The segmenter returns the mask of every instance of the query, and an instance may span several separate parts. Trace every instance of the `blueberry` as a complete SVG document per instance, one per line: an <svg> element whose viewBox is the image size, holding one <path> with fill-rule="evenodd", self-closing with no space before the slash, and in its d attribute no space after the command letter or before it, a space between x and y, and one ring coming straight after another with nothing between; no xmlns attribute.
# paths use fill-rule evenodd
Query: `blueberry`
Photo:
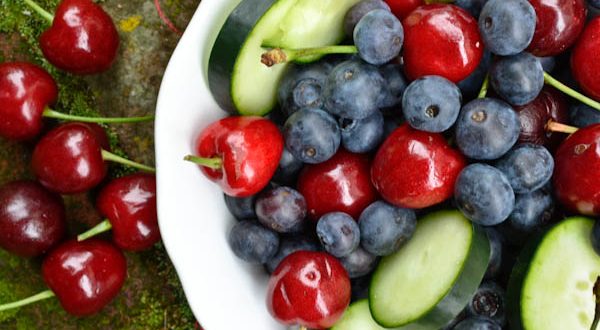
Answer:
<svg viewBox="0 0 600 330"><path fill-rule="evenodd" d="M469 317L459 323L455 326L453 330L502 330L502 327L500 325L488 318L482 317Z"/></svg>
<svg viewBox="0 0 600 330"><path fill-rule="evenodd" d="M378 261L378 257L366 251L360 247L358 247L351 253L347 256L340 259L342 264L348 273L350 278L355 278L367 275L376 267Z"/></svg>
<svg viewBox="0 0 600 330"><path fill-rule="evenodd" d="M488 98L476 99L466 104L462 109L456 124L456 142L460 150L468 157L481 160L490 160L497 159L504 155L516 142L519 136L520 130L520 121L518 116L511 106L504 102L496 99Z"/></svg>
<svg viewBox="0 0 600 330"><path fill-rule="evenodd" d="M383 109L393 108L401 104L403 94L407 86L407 80L402 74L401 66L395 63L390 63L380 67L379 70L385 81L380 99L378 103L379 107Z"/></svg>
<svg viewBox="0 0 600 330"><path fill-rule="evenodd" d="M391 254L400 248L406 242L411 238L416 228L416 216L414 211L394 206L382 201L376 201L363 210L359 219L359 224L361 239L361 245L364 249L372 254L379 256L385 256Z"/></svg>
<svg viewBox="0 0 600 330"><path fill-rule="evenodd" d="M588 0L588 4L591 6L597 8L595 9L600 9L600 0Z"/></svg>
<svg viewBox="0 0 600 330"><path fill-rule="evenodd" d="M598 255L600 255L600 221L596 220L598 221L595 221L592 229L591 239L593 248Z"/></svg>
<svg viewBox="0 0 600 330"><path fill-rule="evenodd" d="M556 61L554 57L550 56L544 57L537 57L536 55L536 57L542 66L543 70L546 72L550 72L554 69L556 65Z"/></svg>
<svg viewBox="0 0 600 330"><path fill-rule="evenodd" d="M292 153L285 147L283 150L279 165L272 179L272 181L283 184L293 185L295 182L296 176L299 172L303 166L303 162L292 155Z"/></svg>
<svg viewBox="0 0 600 330"><path fill-rule="evenodd" d="M455 0L454 4L468 11L474 18L478 18L480 14L483 7L488 0Z"/></svg>
<svg viewBox="0 0 600 330"><path fill-rule="evenodd" d="M342 146L349 151L357 153L364 153L375 149L381 142L383 138L383 133L384 119L381 112L377 111L367 118L354 120L341 118L340 117L339 124L341 131Z"/></svg>
<svg viewBox="0 0 600 330"><path fill-rule="evenodd" d="M351 301L353 302L359 300L368 298L368 293L371 280L371 276L367 275L366 276L351 278Z"/></svg>
<svg viewBox="0 0 600 330"><path fill-rule="evenodd" d="M521 233L530 233L537 231L550 222L554 209L554 203L551 192L552 190L550 186L547 186L527 194L516 194L515 207L507 222L511 227Z"/></svg>
<svg viewBox="0 0 600 330"><path fill-rule="evenodd" d="M536 23L536 14L532 5L527 0L489 0L482 8L478 21L480 32L485 45L492 53L503 56L512 55L519 53L526 49L531 42L535 31Z"/></svg>
<svg viewBox="0 0 600 330"><path fill-rule="evenodd" d="M359 56L365 61L371 64L378 65L385 64L398 56L402 47L404 39L404 33L402 25L398 18L388 10L380 9L376 9L369 12L360 19L355 28L353 34L353 38L358 51Z"/></svg>
<svg viewBox="0 0 600 330"><path fill-rule="evenodd" d="M501 234L495 229L491 227L485 228L486 232L490 245L490 257L488 265L486 272L484 276L485 279L495 278L499 273L502 265L503 245L503 238Z"/></svg>
<svg viewBox="0 0 600 330"><path fill-rule="evenodd" d="M310 64L300 65L290 65L290 69L284 74L278 88L277 95L278 101L283 111L288 116L302 108L309 107L319 108L323 106L322 90L328 75L331 70L332 66L325 61L319 61Z"/></svg>
<svg viewBox="0 0 600 330"><path fill-rule="evenodd" d="M528 53L524 52L519 54L502 58L492 64L490 71L490 84L501 97L508 102L514 105L524 105L531 102L538 96L544 85L544 72L540 61L534 56Z"/></svg>
<svg viewBox="0 0 600 330"><path fill-rule="evenodd" d="M269 229L262 226L257 222L248 220L244 220L236 223L231 230L229 234L228 241L231 248L235 255L244 260L251 263L265 263L275 255L278 249L279 243L279 237L277 233Z"/></svg>
<svg viewBox="0 0 600 330"><path fill-rule="evenodd" d="M263 192L257 197L255 210L259 221L265 226L272 229L277 232L282 233L287 233L302 229L302 225L307 213L307 206L304 197L297 191L289 187L282 186Z"/></svg>
<svg viewBox="0 0 600 330"><path fill-rule="evenodd" d="M502 171L509 181L515 193L529 193L542 187L550 180L554 169L554 159L548 150L544 146L529 144L522 144L517 146L496 163L496 167Z"/></svg>
<svg viewBox="0 0 600 330"><path fill-rule="evenodd" d="M360 233L358 225L350 215L342 212L331 212L322 216L317 223L316 230L317 235L324 249L331 254L337 257L343 257L348 255L358 247L360 240Z"/></svg>
<svg viewBox="0 0 600 330"><path fill-rule="evenodd" d="M323 94L326 108L329 112L340 117L352 119L360 119L368 117L378 110L378 102L381 98L381 94L383 93L385 80L379 72L377 67L357 60L350 60L339 64L330 73L326 82Z"/></svg>
<svg viewBox="0 0 600 330"><path fill-rule="evenodd" d="M570 123L575 126L581 128L595 124L600 123L600 111L597 110L587 105L580 103L571 107L569 113Z"/></svg>
<svg viewBox="0 0 600 330"><path fill-rule="evenodd" d="M344 18L344 30L347 36L352 37L355 27L362 17L371 11L377 9L381 9L385 10L390 11L390 7L384 1L380 0L362 0L351 7L346 14Z"/></svg>
<svg viewBox="0 0 600 330"><path fill-rule="evenodd" d="M506 324L506 309L505 292L498 284L492 281L484 281L480 286L466 308L468 315L485 317L490 319L496 323L502 326Z"/></svg>
<svg viewBox="0 0 600 330"><path fill-rule="evenodd" d="M244 220L257 218L254 209L255 204L256 196L242 197L234 197L224 194L224 198L226 206L231 214L238 220Z"/></svg>
<svg viewBox="0 0 600 330"><path fill-rule="evenodd" d="M318 243L313 240L306 237L300 236L285 236L281 238L278 251L273 257L266 262L265 266L268 272L272 273L283 259L292 253L298 251L319 251L320 247Z"/></svg>
<svg viewBox="0 0 600 330"><path fill-rule="evenodd" d="M473 98L477 96L480 90L491 65L492 59L492 55L489 51L485 50L484 51L483 57L475 71L472 72L468 77L461 81L457 85L465 98L469 99Z"/></svg>
<svg viewBox="0 0 600 330"><path fill-rule="evenodd" d="M337 151L340 145L341 139L341 133L336 121L331 115L321 109L307 108L298 111L289 117L284 126L283 133L285 138L286 146L293 156L306 163L320 163L325 161L332 157Z"/></svg>
<svg viewBox="0 0 600 330"><path fill-rule="evenodd" d="M405 90L402 100L402 108L403 114L410 126L416 129L424 131L437 133L445 131L451 127L455 122L460 111L462 97L459 88L453 83L445 78L437 76L425 76L412 82Z"/></svg>
<svg viewBox="0 0 600 330"><path fill-rule="evenodd" d="M471 164L463 169L457 179L455 186L455 197L458 207L464 215L475 223L486 226L496 225L506 220L514 208L515 196L508 180L502 172L492 166L484 164Z"/></svg>

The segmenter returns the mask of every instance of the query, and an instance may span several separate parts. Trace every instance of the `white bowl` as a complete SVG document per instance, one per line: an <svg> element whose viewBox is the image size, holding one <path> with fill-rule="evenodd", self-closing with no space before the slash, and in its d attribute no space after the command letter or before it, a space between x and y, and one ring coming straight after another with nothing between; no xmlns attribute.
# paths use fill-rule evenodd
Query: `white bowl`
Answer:
<svg viewBox="0 0 600 330"><path fill-rule="evenodd" d="M203 0L198 8L172 56L162 82L156 112L155 135L159 224L165 247L177 271L190 306L201 325L207 330L232 329L259 330L280 329L284 328L273 320L266 308L266 285L268 277L262 267L249 265L236 258L227 244L227 233L235 220L227 211L220 188L203 176L197 166L183 160L184 156L194 152L194 139L206 125L226 115L214 101L207 84L207 70L209 54L219 30L230 13L241 0Z"/></svg>

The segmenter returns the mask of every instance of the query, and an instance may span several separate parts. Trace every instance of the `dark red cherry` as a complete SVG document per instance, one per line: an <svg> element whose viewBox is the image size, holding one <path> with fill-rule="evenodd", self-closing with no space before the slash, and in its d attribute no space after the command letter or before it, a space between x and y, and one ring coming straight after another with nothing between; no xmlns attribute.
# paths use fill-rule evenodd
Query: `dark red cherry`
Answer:
<svg viewBox="0 0 600 330"><path fill-rule="evenodd" d="M43 69L33 64L21 62L7 62L0 65L0 136L10 139L17 140L26 140L35 137L41 129L42 125L42 117L44 110L47 106L52 105L56 102L58 95L58 88L53 78Z"/></svg>
<svg viewBox="0 0 600 330"><path fill-rule="evenodd" d="M65 209L61 196L48 191L36 182L23 180L10 182L0 187L0 247L12 253L26 257L33 257L43 254L62 240L66 233Z"/></svg>
<svg viewBox="0 0 600 330"><path fill-rule="evenodd" d="M336 211L348 213L356 220L365 208L377 199L377 194L370 180L370 161L368 155L351 153L341 148L333 157L323 163L306 165L301 172L298 181L298 190L305 197L309 217L317 221L323 214Z"/></svg>
<svg viewBox="0 0 600 330"><path fill-rule="evenodd" d="M334 257L324 252L299 251L291 254L282 260L271 276L268 284L267 299L267 308L276 320L286 325L301 325L313 329L321 329L330 328L342 315L349 304L351 295L351 287L350 280L346 271L340 262Z"/></svg>
<svg viewBox="0 0 600 330"><path fill-rule="evenodd" d="M41 184L52 191L64 194L72 194L86 191L98 185L104 178L107 172L107 166L102 155L103 144L108 140L104 132L97 129L97 125L77 123L65 123L48 132L37 144L32 154L32 169Z"/></svg>
<svg viewBox="0 0 600 330"><path fill-rule="evenodd" d="M42 266L42 273L44 280L52 292L56 295L65 311L76 316L85 316L95 314L112 301L119 292L125 280L127 272L126 260L122 253L110 243L95 239L91 239L82 242L68 241L54 249L44 260Z"/></svg>
<svg viewBox="0 0 600 330"><path fill-rule="evenodd" d="M572 52L571 59L571 67L573 76L587 95L597 100L600 100L600 75L597 73L600 72L600 63L596 54L600 54L600 16L591 19L580 36Z"/></svg>
<svg viewBox="0 0 600 330"><path fill-rule="evenodd" d="M397 206L408 208L425 208L444 201L453 195L455 182L459 174L466 165L466 160L460 152L450 147L447 142L441 134L425 132L413 129L408 124L404 124L395 130L384 142L380 147L375 157L371 171L372 181L378 191L385 200Z"/></svg>
<svg viewBox="0 0 600 330"><path fill-rule="evenodd" d="M51 27L40 36L40 46L47 60L55 66L63 70L76 74L94 74L109 70L116 58L119 46L119 35L112 19L99 5L90 0L63 0L58 4Z"/></svg>
<svg viewBox="0 0 600 330"><path fill-rule="evenodd" d="M600 215L600 124L595 124L578 130L567 138L560 146L555 155L555 168L553 178L553 183L558 200L571 211L590 216L596 216Z"/></svg>
<svg viewBox="0 0 600 330"><path fill-rule="evenodd" d="M550 120L560 123L567 124L569 119L568 112L568 103L563 93L549 86L545 86L537 97L531 103L521 106L513 107L519 116L521 125L521 130L519 138L519 143L530 143L544 146L553 151L566 136L565 134L554 132L547 129L547 125Z"/></svg>
<svg viewBox="0 0 600 330"><path fill-rule="evenodd" d="M587 13L586 4L584 0L529 0L536 13L536 24L534 36L527 50L534 55L542 57L549 56L554 56L563 52L574 44L584 27Z"/></svg>
<svg viewBox="0 0 600 330"><path fill-rule="evenodd" d="M483 44L480 36L477 21L467 12L457 6L445 4L433 4L419 7L413 11L402 21L405 36L403 50L404 69L409 79L414 80L426 75L438 75L446 78L454 82L459 82L471 74L477 67L483 55Z"/></svg>
<svg viewBox="0 0 600 330"><path fill-rule="evenodd" d="M402 19L409 15L413 10L420 6L424 4L424 0L384 0L389 6L393 14L400 19Z"/></svg>

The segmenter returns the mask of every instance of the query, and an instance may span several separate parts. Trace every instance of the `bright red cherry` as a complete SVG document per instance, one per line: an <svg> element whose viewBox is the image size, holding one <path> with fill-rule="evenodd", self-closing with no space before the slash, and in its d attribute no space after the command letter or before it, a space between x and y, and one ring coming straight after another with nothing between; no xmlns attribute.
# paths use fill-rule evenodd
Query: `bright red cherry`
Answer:
<svg viewBox="0 0 600 330"><path fill-rule="evenodd" d="M112 19L101 7L90 0L64 0L59 3L52 21L52 26L40 35L40 46L47 60L55 66L63 70L76 74L94 74L109 70L116 58L119 46L119 35Z"/></svg>
<svg viewBox="0 0 600 330"><path fill-rule="evenodd" d="M44 280L52 292L56 295L64 309L69 313L76 316L85 316L97 313L112 300L119 292L125 280L127 272L126 267L126 260L122 253L110 243L95 239L91 239L82 242L68 241L59 246L46 257L42 265L42 273Z"/></svg>
<svg viewBox="0 0 600 330"><path fill-rule="evenodd" d="M365 208L377 199L377 194L370 180L370 161L368 155L351 153L341 148L333 157L322 163L317 164L305 165L299 176L297 187L299 191L305 198L307 205L309 217L315 220L319 219L323 214L335 211L344 212L357 219Z"/></svg>
<svg viewBox="0 0 600 330"><path fill-rule="evenodd" d="M413 80L426 75L438 75L446 78L454 82L459 82L471 74L477 67L483 55L483 44L479 33L477 21L466 11L454 5L442 4L433 4L419 7L413 11L402 21L405 36L403 50L404 69L409 79Z"/></svg>
<svg viewBox="0 0 600 330"><path fill-rule="evenodd" d="M33 64L21 62L8 62L0 64L0 119L0 136L11 139L18 140L26 140L35 137L41 129L42 125L42 115L46 106L52 105L56 102L58 94L58 88L53 78L43 69Z"/></svg>
<svg viewBox="0 0 600 330"><path fill-rule="evenodd" d="M291 254L282 260L271 276L268 284L267 305L269 312L280 322L287 325L301 325L313 329L323 329L331 327L342 315L349 304L351 295L351 286L347 272L336 258L324 252L299 251Z"/></svg>
<svg viewBox="0 0 600 330"><path fill-rule="evenodd" d="M597 60L597 54L600 54L600 16L597 16L588 23L573 49L571 57L571 65L572 73L582 89L590 96L600 101L600 75L597 74L600 72L600 61Z"/></svg>
<svg viewBox="0 0 600 330"><path fill-rule="evenodd" d="M390 203L401 207L418 209L428 207L444 201L453 195L455 182L459 174L466 164L464 156L458 151L450 147L442 135L416 130L405 124L395 130L384 142L380 147L373 162L371 173L373 183L383 198Z"/></svg>
<svg viewBox="0 0 600 330"><path fill-rule="evenodd" d="M555 168L553 178L553 182L557 198L565 206L572 211L591 216L596 216L600 215L600 124L595 124L578 130L566 139L560 146L555 155Z"/></svg>
<svg viewBox="0 0 600 330"><path fill-rule="evenodd" d="M393 14L400 19L404 19L408 15L415 9L420 6L424 4L424 0L384 0L389 6Z"/></svg>
<svg viewBox="0 0 600 330"><path fill-rule="evenodd" d="M36 182L23 180L10 182L0 187L0 247L15 254L26 257L38 256L46 252L62 240L66 233L65 208L61 196L48 191Z"/></svg>
<svg viewBox="0 0 600 330"><path fill-rule="evenodd" d="M284 142L281 133L275 124L265 118L253 116L233 116L216 121L204 129L196 141L196 150L197 156L187 156L185 159L199 164L202 171L209 179L219 184L226 195L238 197L246 197L257 193L266 186L277 169L283 149Z"/></svg>
<svg viewBox="0 0 600 330"><path fill-rule="evenodd" d="M531 53L537 56L554 56L561 53L574 44L584 27L587 13L586 4L584 0L529 0L536 13L536 26L533 38L527 50Z"/></svg>

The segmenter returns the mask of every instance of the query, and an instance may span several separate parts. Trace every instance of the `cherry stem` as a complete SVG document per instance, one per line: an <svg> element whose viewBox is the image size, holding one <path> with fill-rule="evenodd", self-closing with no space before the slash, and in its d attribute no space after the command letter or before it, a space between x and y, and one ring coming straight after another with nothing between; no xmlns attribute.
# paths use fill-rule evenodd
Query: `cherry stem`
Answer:
<svg viewBox="0 0 600 330"><path fill-rule="evenodd" d="M43 113L44 117L57 119L69 121L76 121L90 123L133 123L149 121L155 120L153 115L148 116L136 117L89 117L73 115L58 112L46 107Z"/></svg>
<svg viewBox="0 0 600 330"><path fill-rule="evenodd" d="M480 91L478 95L478 98L485 98L487 94L489 86L489 74L486 74L485 78L481 87Z"/></svg>
<svg viewBox="0 0 600 330"><path fill-rule="evenodd" d="M135 162L122 157L103 149L101 152L102 154L102 158L107 161L110 161L124 165L139 169L147 172L154 173L156 172L155 168Z"/></svg>
<svg viewBox="0 0 600 330"><path fill-rule="evenodd" d="M55 296L55 294L50 290L46 290L39 293L24 299L18 301L0 305L0 311L4 311L17 308L20 307L31 304L35 302L47 299Z"/></svg>
<svg viewBox="0 0 600 330"><path fill-rule="evenodd" d="M291 49L274 48L266 52L261 55L261 63L269 67L278 64L296 60L307 60L317 55L336 54L354 54L358 52L357 47L353 45L335 45L331 46L319 47L313 48Z"/></svg>
<svg viewBox="0 0 600 330"><path fill-rule="evenodd" d="M566 125L555 121L551 119L547 122L547 123L545 127L546 131L565 133L570 134L575 133L578 129L577 127Z"/></svg>
<svg viewBox="0 0 600 330"><path fill-rule="evenodd" d="M79 241L80 242L89 238L108 231L112 229L112 225L108 219L105 219L92 228L81 234L77 236L77 241Z"/></svg>
<svg viewBox="0 0 600 330"><path fill-rule="evenodd" d="M600 111L600 102L595 101L565 85L548 74L548 73L544 72L544 77L545 83L580 101L581 102L599 111Z"/></svg>
<svg viewBox="0 0 600 330"><path fill-rule="evenodd" d="M192 155L188 155L184 157L184 161L189 161L196 164L213 169L217 170L222 168L222 159L219 157L209 158L205 158Z"/></svg>
<svg viewBox="0 0 600 330"><path fill-rule="evenodd" d="M42 17L52 24L52 23L54 19L54 15L49 12L40 6L35 2L31 0L23 0L27 5Z"/></svg>

